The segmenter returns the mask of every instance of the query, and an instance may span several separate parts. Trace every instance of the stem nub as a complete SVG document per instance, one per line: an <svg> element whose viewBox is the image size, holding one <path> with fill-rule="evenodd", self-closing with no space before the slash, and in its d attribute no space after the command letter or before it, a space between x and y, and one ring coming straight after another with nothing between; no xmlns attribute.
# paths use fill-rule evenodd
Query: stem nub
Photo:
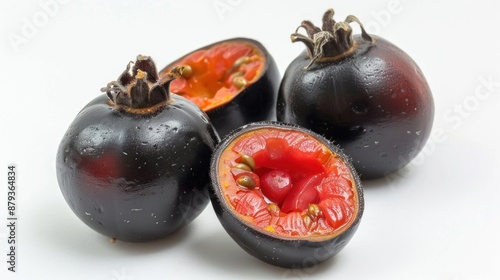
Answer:
<svg viewBox="0 0 500 280"><path fill-rule="evenodd" d="M367 33L362 24L357 17L350 15L346 17L345 21L341 22L337 22L333 21L334 9L328 9L323 16L322 28L315 26L312 22L305 20L301 24L291 36L292 42L303 42L306 46L311 62L304 68L307 70L319 59L337 57L349 52L353 48L354 43L352 37L352 28L349 23L355 22L360 26L362 38L368 42L373 43L373 38ZM306 32L308 36L298 33L298 31L302 27Z"/></svg>
<svg viewBox="0 0 500 280"><path fill-rule="evenodd" d="M184 66L176 66L168 73L160 79L154 61L148 56L138 55L135 63L130 61L124 72L119 76L117 80L108 83L106 87L101 88L101 91L106 93L109 98L114 104L130 108L139 109L148 108L163 103L167 102L170 98L169 84L175 79L180 77L184 69Z"/></svg>

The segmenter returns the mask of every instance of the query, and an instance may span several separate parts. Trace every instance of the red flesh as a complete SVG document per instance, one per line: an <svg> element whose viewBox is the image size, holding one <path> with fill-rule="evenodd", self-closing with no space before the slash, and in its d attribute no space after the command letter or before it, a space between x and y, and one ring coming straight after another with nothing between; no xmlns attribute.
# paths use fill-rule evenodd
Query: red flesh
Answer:
<svg viewBox="0 0 500 280"><path fill-rule="evenodd" d="M288 213L292 211L301 211L306 208L311 204L317 203L319 196L317 188L321 183L323 178L323 174L316 174L302 179L296 182L288 194L281 208L282 212Z"/></svg>
<svg viewBox="0 0 500 280"><path fill-rule="evenodd" d="M282 203L287 196L289 192L292 187L292 179L291 175L287 172L282 170L277 169L273 169L265 173L260 177L261 181L261 190L264 195L265 196L272 201L277 203L281 207Z"/></svg>
<svg viewBox="0 0 500 280"><path fill-rule="evenodd" d="M191 67L192 71L191 75L182 77L173 81L170 85L171 92L181 95L193 102L204 111L209 111L230 101L244 89L235 85L234 81L235 77L242 77L250 84L259 79L265 66L265 56L254 46L250 44L242 42L226 42L214 46L210 48L196 51L188 55L175 63L175 65L186 65ZM241 65L235 66L235 62L242 58L246 58L249 60Z"/></svg>
<svg viewBox="0 0 500 280"><path fill-rule="evenodd" d="M229 203L242 218L267 231L286 236L322 236L332 234L348 225L354 218L358 210L356 205L357 197L354 190L355 185L348 166L322 143L305 133L283 129L270 128L249 132L240 136L230 144L222 154L219 166L219 173L223 193ZM240 174L258 178L259 184L255 189L248 189L237 184L236 180ZM251 171L236 170L235 165L239 163L242 155L251 156L255 162L255 169ZM318 216L310 216L308 209L310 205L320 210Z"/></svg>

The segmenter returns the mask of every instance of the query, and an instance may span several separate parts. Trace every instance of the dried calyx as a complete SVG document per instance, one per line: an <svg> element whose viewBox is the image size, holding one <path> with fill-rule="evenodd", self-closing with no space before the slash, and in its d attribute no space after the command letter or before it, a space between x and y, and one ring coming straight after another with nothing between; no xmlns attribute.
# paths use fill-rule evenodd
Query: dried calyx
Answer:
<svg viewBox="0 0 500 280"><path fill-rule="evenodd" d="M338 57L350 52L354 46L352 35L352 30L350 23L354 22L358 23L361 29L361 35L363 39L371 43L373 39L365 30L363 26L357 17L350 15L346 17L345 21L337 22L333 21L334 9L329 9L324 13L322 28L317 27L310 21L305 20L301 24L291 36L292 43L299 41L305 44L309 54L310 62L304 69L309 69L318 59ZM304 28L307 34L306 36L297 32L300 28Z"/></svg>
<svg viewBox="0 0 500 280"><path fill-rule="evenodd" d="M115 105L138 109L149 108L166 102L170 99L169 85L173 80L180 77L184 69L184 66L176 66L168 73L159 78L155 64L149 56L138 55L135 63L131 61L127 66L125 71L119 76L117 80L108 83L106 87L101 88L101 91L106 93L109 98Z"/></svg>

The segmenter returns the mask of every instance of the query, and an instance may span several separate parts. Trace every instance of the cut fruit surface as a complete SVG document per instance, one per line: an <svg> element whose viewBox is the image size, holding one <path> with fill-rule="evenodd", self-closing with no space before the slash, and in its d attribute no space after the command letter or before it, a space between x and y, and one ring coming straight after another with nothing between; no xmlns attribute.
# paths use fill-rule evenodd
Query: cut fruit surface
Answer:
<svg viewBox="0 0 500 280"><path fill-rule="evenodd" d="M291 175L287 172L282 170L274 169L264 173L260 178L262 182L261 186L261 190L264 195L272 201L276 202L280 206L284 200L292 187L292 180Z"/></svg>
<svg viewBox="0 0 500 280"><path fill-rule="evenodd" d="M219 180L224 198L235 212L244 220L265 231L282 236L295 237L317 237L334 235L352 223L359 211L355 180L348 165L326 145L314 137L303 132L278 127L276 128L264 128L243 133L228 144L220 156L218 167ZM256 182L250 189L239 182L242 175ZM242 162L251 158L251 166Z"/></svg>
<svg viewBox="0 0 500 280"><path fill-rule="evenodd" d="M242 42L225 42L206 49L202 49L192 53L177 62L178 65L182 65L188 69L182 77L171 83L170 88L172 92L180 95L192 101L204 111L208 111L228 102L244 89L254 82L259 79L262 74L265 64L265 57L261 51L248 43Z"/></svg>

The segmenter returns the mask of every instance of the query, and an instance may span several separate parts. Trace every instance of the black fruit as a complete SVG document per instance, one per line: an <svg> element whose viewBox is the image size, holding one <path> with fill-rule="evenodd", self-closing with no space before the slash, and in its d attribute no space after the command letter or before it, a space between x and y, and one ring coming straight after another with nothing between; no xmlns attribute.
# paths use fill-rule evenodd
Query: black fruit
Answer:
<svg viewBox="0 0 500 280"><path fill-rule="evenodd" d="M348 16L344 22L335 22L332 18L334 12L331 8L324 14L322 29L318 28L308 21L303 21L300 27L305 29L308 36L297 33L292 34L292 42L299 41L305 43L307 52L301 53L288 67L285 73L279 90L277 106L277 120L285 122L301 125L329 138L342 147L345 153L353 159L353 163L362 179L378 178L394 172L408 164L423 148L431 132L434 113L434 106L431 91L422 72L414 61L404 51L382 38L368 35L356 17ZM358 22L361 26L362 35L352 36L351 22Z"/></svg>
<svg viewBox="0 0 500 280"><path fill-rule="evenodd" d="M83 108L69 127L59 146L56 162L58 180L62 194L73 211L83 222L96 231L112 238L130 242L147 241L163 237L190 222L201 213L208 203L209 171L210 157L219 138L206 116L195 104L182 97L169 94L169 83L182 74L182 67L177 67L159 79L154 63L149 57L138 56L137 61L128 65L126 70L118 79L101 90L107 93L97 97Z"/></svg>

